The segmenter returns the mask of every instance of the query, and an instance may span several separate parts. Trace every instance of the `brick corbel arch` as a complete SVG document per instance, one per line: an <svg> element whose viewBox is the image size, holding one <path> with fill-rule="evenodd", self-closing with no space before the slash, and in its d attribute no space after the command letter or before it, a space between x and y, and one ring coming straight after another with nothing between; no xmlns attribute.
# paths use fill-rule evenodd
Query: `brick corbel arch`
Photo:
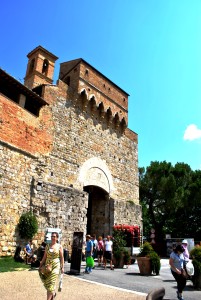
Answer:
<svg viewBox="0 0 201 300"><path fill-rule="evenodd" d="M90 185L97 186L103 189L110 194L113 190L114 190L112 177L110 172L105 162L99 158L97 157L93 157L85 162L82 166L79 173L79 179L80 183L84 186L88 186Z"/></svg>

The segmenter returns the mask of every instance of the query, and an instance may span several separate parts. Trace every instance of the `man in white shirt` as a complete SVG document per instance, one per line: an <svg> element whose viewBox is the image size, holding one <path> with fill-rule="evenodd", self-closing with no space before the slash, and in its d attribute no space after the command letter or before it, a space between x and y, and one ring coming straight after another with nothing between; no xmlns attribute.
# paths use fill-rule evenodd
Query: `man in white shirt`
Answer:
<svg viewBox="0 0 201 300"><path fill-rule="evenodd" d="M112 262L112 251L113 241L112 243L111 238L108 234L107 239L104 244L104 269L106 269L107 261L108 259L110 262L110 269L113 270L114 270Z"/></svg>

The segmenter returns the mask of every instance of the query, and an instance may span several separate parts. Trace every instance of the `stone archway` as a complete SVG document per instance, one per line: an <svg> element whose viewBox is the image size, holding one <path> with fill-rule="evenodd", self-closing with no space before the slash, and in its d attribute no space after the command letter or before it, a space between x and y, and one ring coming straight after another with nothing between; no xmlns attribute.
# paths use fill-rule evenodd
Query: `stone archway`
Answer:
<svg viewBox="0 0 201 300"><path fill-rule="evenodd" d="M78 179L80 183L84 186L93 185L97 186L103 189L109 194L114 190L112 177L110 172L109 169L104 161L97 157L93 157L85 162L82 166L80 170Z"/></svg>
<svg viewBox="0 0 201 300"><path fill-rule="evenodd" d="M113 201L110 197L110 193L114 190L113 186L113 182L111 174L107 166L104 161L99 158L94 157L85 162L81 168L79 176L79 180L83 186L84 191L88 192L89 195L88 200L87 221L87 225L86 232L90 234L94 233L98 236L99 235L105 236L111 233L112 227L114 223L114 205Z"/></svg>

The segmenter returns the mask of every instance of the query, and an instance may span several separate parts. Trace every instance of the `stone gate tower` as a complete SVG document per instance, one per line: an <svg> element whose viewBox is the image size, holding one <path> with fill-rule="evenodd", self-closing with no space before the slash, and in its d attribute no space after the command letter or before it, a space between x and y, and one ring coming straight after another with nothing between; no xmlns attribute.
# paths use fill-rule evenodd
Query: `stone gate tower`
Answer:
<svg viewBox="0 0 201 300"><path fill-rule="evenodd" d="M1 158L0 165L2 190L0 196L1 213L0 253L12 252L16 244L21 242L17 230L17 225L21 214L31 209L37 216L39 223L39 233L35 238L36 242L42 240L45 227L60 227L63 232L63 243L70 249L72 244L73 232L80 231L87 233L101 235L111 234L113 225L117 223L141 226L141 208L139 204L138 183L138 149L137 134L128 129L128 94L84 60L80 58L65 63L61 63L59 77L56 84L52 82L55 62L58 58L43 47L39 46L28 54L28 63L24 85L19 82L4 71L0 69L0 150Z"/></svg>

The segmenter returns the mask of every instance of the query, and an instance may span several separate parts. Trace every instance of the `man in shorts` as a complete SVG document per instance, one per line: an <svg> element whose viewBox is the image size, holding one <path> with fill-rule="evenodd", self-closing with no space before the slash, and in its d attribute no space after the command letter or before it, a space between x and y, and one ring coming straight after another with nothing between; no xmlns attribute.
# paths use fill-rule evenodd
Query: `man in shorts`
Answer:
<svg viewBox="0 0 201 300"><path fill-rule="evenodd" d="M111 237L108 235L106 240L104 244L104 269L106 269L107 264L107 260L111 261L110 262L110 269L113 270L114 270L112 262L112 258L113 258L112 252L113 248L112 249L113 243L111 240Z"/></svg>

